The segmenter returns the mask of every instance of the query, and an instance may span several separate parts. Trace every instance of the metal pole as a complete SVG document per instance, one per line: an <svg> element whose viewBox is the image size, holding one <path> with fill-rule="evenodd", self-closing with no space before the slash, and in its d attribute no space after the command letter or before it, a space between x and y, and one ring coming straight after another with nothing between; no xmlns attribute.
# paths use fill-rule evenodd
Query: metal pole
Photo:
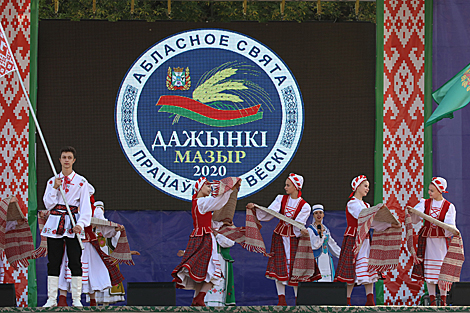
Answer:
<svg viewBox="0 0 470 313"><path fill-rule="evenodd" d="M45 151L51 167L55 177L59 177L53 163L43 135L40 126L38 122L28 95L25 88L19 71L17 67L16 61L13 57L16 72L23 91L28 103L30 112L34 120L35 124L43 145ZM69 217L70 217L72 226L75 227L76 225L72 214L69 206L66 200L65 194L61 184L59 188L65 204ZM81 248L83 251L84 247L80 235L76 234L78 240ZM13 54L10 48L9 43L7 46L10 54L13 56ZM6 35L4 32L2 27L1 30L6 41L7 39Z"/></svg>

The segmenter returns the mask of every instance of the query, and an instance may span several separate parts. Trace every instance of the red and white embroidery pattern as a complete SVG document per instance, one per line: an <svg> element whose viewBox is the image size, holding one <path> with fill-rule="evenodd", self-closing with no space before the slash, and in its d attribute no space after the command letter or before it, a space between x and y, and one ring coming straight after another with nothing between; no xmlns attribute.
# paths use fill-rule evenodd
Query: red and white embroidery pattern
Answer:
<svg viewBox="0 0 470 313"><path fill-rule="evenodd" d="M437 219L439 219L440 211L441 213L442 206L435 207L431 206L430 209L429 215L434 218ZM437 228L437 225L436 225L432 223L430 224L431 228ZM444 203L445 202L441 203L444 204Z"/></svg>
<svg viewBox="0 0 470 313"><path fill-rule="evenodd" d="M295 207L291 207L287 206L287 205L286 203L285 211L284 215L289 218L292 218L296 210L296 208Z"/></svg>
<svg viewBox="0 0 470 313"><path fill-rule="evenodd" d="M384 67L383 156L383 201L404 222L404 209L406 205L415 205L422 196L423 192L424 154L424 84L425 0L414 0L410 1L396 0L384 0ZM412 262L403 236L399 264L396 270L386 272L384 287L385 305L417 305L422 284L411 279Z"/></svg>
<svg viewBox="0 0 470 313"><path fill-rule="evenodd" d="M11 72L0 79L0 101L1 105L0 118L0 160L1 166L0 195L2 199L12 195L17 197L21 207L27 215L28 191L28 157L29 135L29 113L27 101L18 80L17 72ZM25 86L29 91L30 65L30 1L2 0L0 4L0 19ZM21 267L17 270L13 270L9 264L5 262L5 283L15 283L18 306L28 306L27 279L27 268Z"/></svg>
<svg viewBox="0 0 470 313"><path fill-rule="evenodd" d="M436 219L438 219L440 211L441 211L441 207L434 207L430 208L430 216Z"/></svg>

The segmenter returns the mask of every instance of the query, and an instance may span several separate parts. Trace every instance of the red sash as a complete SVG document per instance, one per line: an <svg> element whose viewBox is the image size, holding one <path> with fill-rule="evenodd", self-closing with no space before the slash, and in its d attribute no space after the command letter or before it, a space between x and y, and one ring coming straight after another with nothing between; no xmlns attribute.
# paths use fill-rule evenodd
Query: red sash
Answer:
<svg viewBox="0 0 470 313"><path fill-rule="evenodd" d="M65 232L65 217L68 216L68 213L65 205L62 205L58 204L50 211L50 215L59 215L60 217L56 232L57 235L63 235ZM74 206L69 206L71 212L74 219L75 224L76 222L76 216L74 215L78 214L78 207ZM72 232L71 228L67 231L72 234Z"/></svg>

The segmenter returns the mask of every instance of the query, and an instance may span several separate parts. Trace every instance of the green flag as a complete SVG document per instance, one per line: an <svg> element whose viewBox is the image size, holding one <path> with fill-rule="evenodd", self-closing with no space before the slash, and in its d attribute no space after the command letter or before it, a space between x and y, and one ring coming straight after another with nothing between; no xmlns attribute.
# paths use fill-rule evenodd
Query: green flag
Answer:
<svg viewBox="0 0 470 313"><path fill-rule="evenodd" d="M427 121L426 120L425 127L426 127L444 118L453 118L453 112L466 106L470 101L470 63L461 71L432 94L432 96L439 105Z"/></svg>

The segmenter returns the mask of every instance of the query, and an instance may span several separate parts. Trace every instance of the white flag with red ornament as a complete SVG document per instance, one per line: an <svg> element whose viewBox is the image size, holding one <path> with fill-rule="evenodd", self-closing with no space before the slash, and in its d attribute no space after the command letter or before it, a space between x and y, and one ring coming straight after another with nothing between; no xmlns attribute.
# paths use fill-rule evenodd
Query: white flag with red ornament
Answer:
<svg viewBox="0 0 470 313"><path fill-rule="evenodd" d="M0 23L0 31L1 29L0 36L0 77L1 77L15 70L15 65L13 57L9 46L8 41L1 25Z"/></svg>

